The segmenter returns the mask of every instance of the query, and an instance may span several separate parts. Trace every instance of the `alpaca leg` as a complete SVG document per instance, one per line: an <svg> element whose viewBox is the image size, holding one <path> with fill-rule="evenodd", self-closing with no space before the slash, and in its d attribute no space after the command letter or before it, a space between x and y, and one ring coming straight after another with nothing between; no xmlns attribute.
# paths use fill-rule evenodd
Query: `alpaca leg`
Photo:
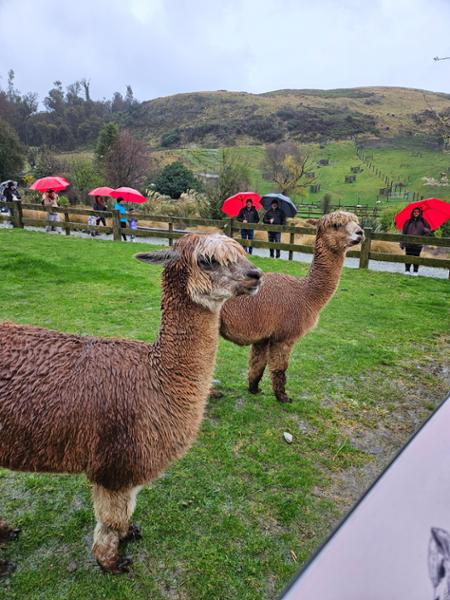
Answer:
<svg viewBox="0 0 450 600"><path fill-rule="evenodd" d="M267 363L268 353L268 341L264 339L264 341L256 343L252 345L249 360L248 384L248 388L251 393L255 394L260 391L258 385L263 375Z"/></svg>
<svg viewBox="0 0 450 600"><path fill-rule="evenodd" d="M129 524L128 530L125 536L120 536L120 542L125 543L136 541L142 539L142 535L139 526L135 524ZM137 496L142 486L137 486L131 490L129 499L127 507L128 519L130 520L135 508Z"/></svg>
<svg viewBox="0 0 450 600"><path fill-rule="evenodd" d="M14 540L18 539L20 529L16 529L12 528L5 523L0 516L0 543Z"/></svg>
<svg viewBox="0 0 450 600"><path fill-rule="evenodd" d="M10 561L6 560L0 560L0 578L3 577L10 575L15 569L16 567L14 563Z"/></svg>
<svg viewBox="0 0 450 600"><path fill-rule="evenodd" d="M270 343L269 350L269 365L271 373L273 391L278 401L285 403L287 402L291 402L291 400L287 395L285 390L286 382L286 371L288 367L290 354L294 343L282 342L277 342L275 343Z"/></svg>
<svg viewBox="0 0 450 600"><path fill-rule="evenodd" d="M119 556L119 541L127 539L130 533L130 519L135 505L137 492L140 488L135 488L113 492L99 485L94 485L93 492L94 509L97 520L94 536L93 554L102 569L114 573L127 572L131 559Z"/></svg>
<svg viewBox="0 0 450 600"><path fill-rule="evenodd" d="M6 525L6 524L0 516L0 548L4 542L6 542L17 539L19 534L19 529L14 529ZM12 573L16 568L14 563L8 560L0 560L0 577L5 577Z"/></svg>

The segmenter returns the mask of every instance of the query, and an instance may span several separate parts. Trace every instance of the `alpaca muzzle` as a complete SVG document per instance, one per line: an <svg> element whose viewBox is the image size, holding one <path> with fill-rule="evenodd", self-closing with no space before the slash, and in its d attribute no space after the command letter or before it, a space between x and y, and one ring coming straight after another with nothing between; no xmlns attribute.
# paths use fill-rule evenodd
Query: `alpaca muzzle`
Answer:
<svg viewBox="0 0 450 600"><path fill-rule="evenodd" d="M351 246L356 245L360 243L364 240L365 236L364 235L364 231L361 229L358 230L352 233L350 240L350 244Z"/></svg>
<svg viewBox="0 0 450 600"><path fill-rule="evenodd" d="M262 272L260 269L254 268L250 268L245 274L245 280L242 281L237 295L248 294L255 295L259 290L261 282Z"/></svg>

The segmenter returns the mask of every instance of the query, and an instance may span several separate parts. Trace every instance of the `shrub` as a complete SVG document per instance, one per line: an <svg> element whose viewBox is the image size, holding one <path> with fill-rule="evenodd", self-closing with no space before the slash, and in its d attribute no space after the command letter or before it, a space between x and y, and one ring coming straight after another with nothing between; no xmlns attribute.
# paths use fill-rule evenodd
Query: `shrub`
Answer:
<svg viewBox="0 0 450 600"><path fill-rule="evenodd" d="M396 214L402 210L406 205L398 205L394 206L391 206L384 209L381 213L379 219L380 226L382 231L388 232L390 231L397 232L394 219Z"/></svg>
<svg viewBox="0 0 450 600"><path fill-rule="evenodd" d="M326 214L330 212L332 201L332 197L330 193L326 193L322 198L320 202L320 207L323 214Z"/></svg>
<svg viewBox="0 0 450 600"><path fill-rule="evenodd" d="M181 194L190 189L200 190L201 186L200 182L195 177L193 172L189 169L180 161L175 161L164 168L156 179L155 184L155 189L160 193L168 196L174 199L180 198Z"/></svg>
<svg viewBox="0 0 450 600"><path fill-rule="evenodd" d="M180 131L177 129L172 129L161 136L160 144L164 147L169 147L174 146L179 143L180 143L181 139Z"/></svg>

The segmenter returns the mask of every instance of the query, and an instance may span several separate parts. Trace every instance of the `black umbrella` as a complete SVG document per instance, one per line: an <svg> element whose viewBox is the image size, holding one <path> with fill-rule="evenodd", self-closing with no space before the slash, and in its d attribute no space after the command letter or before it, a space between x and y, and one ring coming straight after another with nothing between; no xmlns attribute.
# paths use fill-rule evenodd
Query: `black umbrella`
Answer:
<svg viewBox="0 0 450 600"><path fill-rule="evenodd" d="M279 208L285 213L286 217L294 217L297 213L297 209L292 201L289 197L284 195L280 193L270 193L263 196L261 203L265 209L271 208L271 205L274 200L278 202Z"/></svg>

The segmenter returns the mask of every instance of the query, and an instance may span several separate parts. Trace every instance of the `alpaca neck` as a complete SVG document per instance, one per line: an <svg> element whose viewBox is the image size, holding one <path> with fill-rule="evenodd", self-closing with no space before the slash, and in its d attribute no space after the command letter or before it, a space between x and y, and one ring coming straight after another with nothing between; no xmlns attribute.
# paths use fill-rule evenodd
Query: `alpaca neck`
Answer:
<svg viewBox="0 0 450 600"><path fill-rule="evenodd" d="M213 312L191 301L187 292L187 275L183 273L176 273L174 269L166 268L163 284L162 319L159 337L155 345L156 358L155 370L159 373L160 388L181 402L183 398L189 399L189 403L206 400L213 373L218 343L219 329L219 310Z"/></svg>
<svg viewBox="0 0 450 600"><path fill-rule="evenodd" d="M314 257L307 277L305 278L306 288L306 298L308 305L320 310L331 298L337 289L344 261L344 252L334 252L325 247L320 237L317 237L315 245Z"/></svg>

